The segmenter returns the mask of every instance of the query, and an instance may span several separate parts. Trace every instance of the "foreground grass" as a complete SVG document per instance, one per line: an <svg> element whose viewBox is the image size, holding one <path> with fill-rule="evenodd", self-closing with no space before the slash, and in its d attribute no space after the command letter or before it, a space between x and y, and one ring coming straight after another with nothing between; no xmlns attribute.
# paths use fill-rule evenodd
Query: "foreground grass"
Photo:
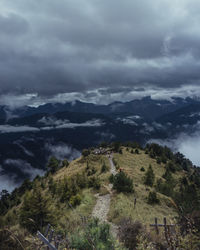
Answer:
<svg viewBox="0 0 200 250"><path fill-rule="evenodd" d="M64 204L63 204L58 208L56 208L58 213L61 215L57 224L57 231L60 231L60 233L70 233L77 229L78 227L82 225L82 221L84 217L89 218L96 203L96 199L92 190L90 189L84 189L81 195L82 196L82 200L80 205L74 208L70 208Z"/></svg>

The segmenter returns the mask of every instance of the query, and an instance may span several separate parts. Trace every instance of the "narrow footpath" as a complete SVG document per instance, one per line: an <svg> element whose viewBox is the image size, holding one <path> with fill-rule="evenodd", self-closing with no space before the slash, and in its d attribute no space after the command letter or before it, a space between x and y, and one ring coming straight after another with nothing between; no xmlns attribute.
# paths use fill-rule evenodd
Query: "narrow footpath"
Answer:
<svg viewBox="0 0 200 250"><path fill-rule="evenodd" d="M93 210L92 215L92 216L97 218L101 221L99 222L105 222L111 225L111 233L115 238L117 237L118 227L114 224L108 221L107 218L108 213L110 208L110 204L112 191L112 184L108 184L110 185L107 187L109 191L109 194L108 194L101 196L98 194L96 195L97 199L97 202ZM115 166L114 166L112 154L109 158L110 166L110 173L114 175L118 174L117 173Z"/></svg>

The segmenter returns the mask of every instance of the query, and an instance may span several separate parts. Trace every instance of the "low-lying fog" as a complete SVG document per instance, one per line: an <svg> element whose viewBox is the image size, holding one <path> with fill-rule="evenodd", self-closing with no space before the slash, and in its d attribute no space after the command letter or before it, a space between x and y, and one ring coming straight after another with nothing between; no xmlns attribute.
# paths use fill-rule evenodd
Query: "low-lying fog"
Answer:
<svg viewBox="0 0 200 250"><path fill-rule="evenodd" d="M199 166L200 166L200 131L197 131L191 135L188 135L184 133L182 133L176 136L176 138L167 140L158 140L160 139L154 140L149 141L151 142L155 142L159 144L168 146L170 148L175 152L179 151L180 153L184 154L186 158L190 159L194 165Z"/></svg>

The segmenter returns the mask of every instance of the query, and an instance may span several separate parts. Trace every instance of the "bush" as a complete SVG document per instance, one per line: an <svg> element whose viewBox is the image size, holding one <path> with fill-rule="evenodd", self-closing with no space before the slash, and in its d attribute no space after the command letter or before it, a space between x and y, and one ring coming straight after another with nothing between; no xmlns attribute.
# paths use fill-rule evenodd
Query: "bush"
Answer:
<svg viewBox="0 0 200 250"><path fill-rule="evenodd" d="M170 187L170 191L166 185L166 183L164 183L162 179L158 179L155 187L157 192L161 193L165 195L170 196L171 192L170 193L171 188Z"/></svg>
<svg viewBox="0 0 200 250"><path fill-rule="evenodd" d="M120 221L119 225L119 229L118 236L121 242L123 242L126 248L131 249L136 249L138 242L138 237L141 233L143 231L143 227L141 223L137 221L134 222L130 219L132 218L124 218Z"/></svg>
<svg viewBox="0 0 200 250"><path fill-rule="evenodd" d="M135 154L139 154L139 151L136 147L135 152Z"/></svg>
<svg viewBox="0 0 200 250"><path fill-rule="evenodd" d="M89 176L94 175L97 171L93 166L91 167L87 166L86 170L87 168L87 176Z"/></svg>
<svg viewBox="0 0 200 250"><path fill-rule="evenodd" d="M106 162L104 162L101 168L101 173L107 172L109 169L109 167L104 163Z"/></svg>
<svg viewBox="0 0 200 250"><path fill-rule="evenodd" d="M83 149L82 151L82 155L83 157L87 157L90 153L91 152L87 149Z"/></svg>
<svg viewBox="0 0 200 250"><path fill-rule="evenodd" d="M74 207L81 204L81 197L78 193L77 195L71 197L69 203L72 204L70 205Z"/></svg>
<svg viewBox="0 0 200 250"><path fill-rule="evenodd" d="M99 224L98 220L97 219L93 219L87 224L83 230L79 231L73 235L72 236L70 240L70 249L85 250L91 250L95 249L99 250L103 249L106 250L115 249L115 244L110 234L110 228L108 224L102 223L104 224Z"/></svg>
<svg viewBox="0 0 200 250"><path fill-rule="evenodd" d="M60 161L55 157L53 155L52 158L51 156L48 162L47 167L47 168L51 173L55 173L59 168Z"/></svg>
<svg viewBox="0 0 200 250"><path fill-rule="evenodd" d="M90 177L88 182L88 186L91 187L95 188L95 189L99 190L101 186L100 181L101 180L96 177Z"/></svg>
<svg viewBox="0 0 200 250"><path fill-rule="evenodd" d="M171 173L169 169L170 168L166 168L166 170L162 177L165 179L166 179L167 182L171 182L173 178Z"/></svg>
<svg viewBox="0 0 200 250"><path fill-rule="evenodd" d="M157 164L161 164L161 158L159 156L156 160Z"/></svg>
<svg viewBox="0 0 200 250"><path fill-rule="evenodd" d="M157 193L154 191L150 192L149 191L148 199L148 203L151 204L158 204L159 203L159 199L157 197Z"/></svg>
<svg viewBox="0 0 200 250"><path fill-rule="evenodd" d="M82 189L86 187L87 187L88 182L88 178L85 173L79 173L81 174L77 174L76 177L76 183L78 186L79 187Z"/></svg>
<svg viewBox="0 0 200 250"><path fill-rule="evenodd" d="M161 162L165 164L166 164L167 160L166 156L162 155L161 158Z"/></svg>
<svg viewBox="0 0 200 250"><path fill-rule="evenodd" d="M178 171L179 168L171 161L170 160L167 164L166 168L168 168L171 172L175 173L177 169Z"/></svg>
<svg viewBox="0 0 200 250"><path fill-rule="evenodd" d="M149 165L149 167L145 175L144 184L149 186L153 186L154 181L155 177L153 170L151 165Z"/></svg>
<svg viewBox="0 0 200 250"><path fill-rule="evenodd" d="M117 174L114 177L113 188L117 190L119 192L125 192L130 193L128 192L133 192L133 183L132 179L127 176L124 172L121 172Z"/></svg>
<svg viewBox="0 0 200 250"><path fill-rule="evenodd" d="M109 178L109 182L112 183L114 182L114 175L112 173Z"/></svg>
<svg viewBox="0 0 200 250"><path fill-rule="evenodd" d="M69 163L67 159L64 159L62 162L62 167L68 167L69 165Z"/></svg>

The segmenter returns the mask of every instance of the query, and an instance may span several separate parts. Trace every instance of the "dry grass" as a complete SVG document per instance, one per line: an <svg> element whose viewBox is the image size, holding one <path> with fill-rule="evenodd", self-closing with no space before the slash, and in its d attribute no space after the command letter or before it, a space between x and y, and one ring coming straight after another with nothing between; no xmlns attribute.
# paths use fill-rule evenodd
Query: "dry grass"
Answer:
<svg viewBox="0 0 200 250"><path fill-rule="evenodd" d="M117 224L122 217L130 217L134 220L138 220L147 225L154 222L154 218L157 217L160 222L163 220L163 217L167 217L168 221L177 216L176 210L174 205L170 198L161 194L157 194L161 204L152 206L147 203L147 198L150 188L145 187L143 180L145 173L140 170L142 166L146 171L151 163L156 179L161 178L165 171L165 165L163 164L158 165L155 159L151 158L141 150L139 154L132 154L124 149L123 150L123 154L113 154L119 166L133 179L135 193L131 194L120 194L114 193L111 200L110 210L108 216L109 220ZM59 231L66 231L70 232L80 225L81 221L81 215L86 217L91 216L91 214L96 202L95 193L99 193L102 195L107 194L109 191L107 187L109 182L110 171L101 173L101 168L104 162L110 170L110 165L108 158L105 156L100 156L90 155L85 158L82 157L71 162L69 166L61 169L53 175L54 181L58 182L66 177L71 177L77 174L80 174L86 170L87 163L96 170L95 176L101 179L101 187L99 191L97 191L90 189L85 189L81 191L82 203L73 210L68 208L67 204L59 202L59 197L56 199L52 198L52 208L55 212L57 217L57 225L54 227ZM173 175L176 180L183 176L183 172L178 172ZM16 209L18 213L19 206L14 208L10 212L10 216L17 220L13 210ZM48 177L45 181L45 189L43 192L48 193ZM134 208L134 199L137 198L136 208Z"/></svg>
<svg viewBox="0 0 200 250"><path fill-rule="evenodd" d="M73 209L70 209L64 204L63 203L59 209L57 208L59 210L60 216L57 227L57 231L62 230L60 231L72 232L80 226L82 222L81 216L84 217L90 217L91 214L94 206L95 206L96 202L96 199L93 194L92 190L88 189L84 189L82 193L82 200L80 205Z"/></svg>
<svg viewBox="0 0 200 250"><path fill-rule="evenodd" d="M135 193L131 194L114 194L111 200L111 205L109 213L109 220L115 223L118 223L122 217L130 217L134 220L138 220L145 224L153 223L155 217L162 221L164 216L171 220L175 218L177 215L176 207L172 200L168 197L159 193L157 194L161 204L155 205L149 205L147 202L147 197L150 190L153 190L153 188L147 187L143 184L144 180L144 175L151 163L153 170L155 174L155 178L157 179L161 178L165 171L165 164L157 164L155 159L151 158L141 150L139 154L132 154L124 149L123 150L123 154L115 154L114 157L120 167L124 169L124 172L130 176L133 180ZM180 172L178 173L172 175L177 179L180 178ZM134 201L135 197L137 200L136 206L134 210ZM145 172L140 171L141 167L145 168Z"/></svg>
<svg viewBox="0 0 200 250"><path fill-rule="evenodd" d="M97 171L95 175L98 176L100 175L102 181L107 181L108 173L108 172L101 174L101 168L104 162L110 169L109 161L107 157L103 155L92 155L92 154L85 158L82 157L75 160L70 163L68 167L65 167L59 170L53 177L55 181L57 181L62 180L65 176L68 177L74 176L74 175L82 173L84 171L85 171L87 164L91 167L94 167L96 170Z"/></svg>

